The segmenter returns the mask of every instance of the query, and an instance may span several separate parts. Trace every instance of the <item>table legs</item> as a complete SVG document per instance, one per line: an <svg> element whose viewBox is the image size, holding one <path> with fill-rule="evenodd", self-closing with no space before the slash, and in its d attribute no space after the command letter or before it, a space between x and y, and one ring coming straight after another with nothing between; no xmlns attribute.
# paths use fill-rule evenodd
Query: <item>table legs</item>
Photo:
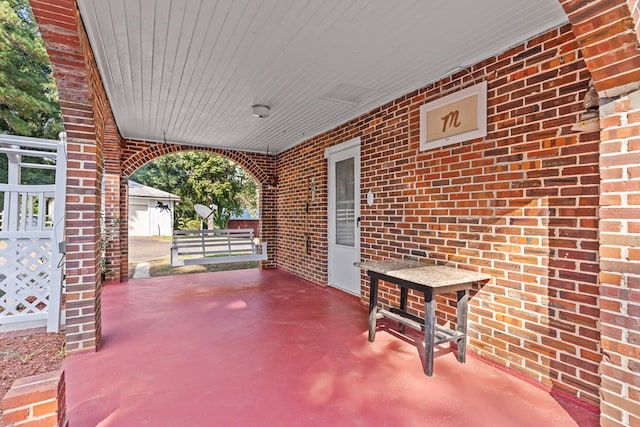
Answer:
<svg viewBox="0 0 640 427"><path fill-rule="evenodd" d="M435 315L436 309L436 303L432 293L430 292L425 292L424 296L425 306L425 326L424 371L427 376L432 376L433 372L435 339L435 333L436 319Z"/></svg>
<svg viewBox="0 0 640 427"><path fill-rule="evenodd" d="M407 303L408 293L409 289L405 287L400 287L400 305L399 309L404 312L408 311L407 310ZM405 333L405 325L401 323L399 326L400 331L401 335Z"/></svg>
<svg viewBox="0 0 640 427"><path fill-rule="evenodd" d="M424 324L425 338L424 345L424 371L427 376L433 376L436 334L436 302L432 291L424 291L424 313L425 311ZM460 363L464 363L466 359L466 339L467 329L468 297L468 290L464 289L456 292L457 298L457 306L456 310L457 318L456 331L462 335L457 340L457 358ZM378 277L370 274L370 282L369 321L368 342L375 342L378 307ZM408 288L401 286L400 307L400 311L406 311L408 292ZM404 332L404 324L401 324L401 331Z"/></svg>
<svg viewBox="0 0 640 427"><path fill-rule="evenodd" d="M468 290L463 290L457 291L457 304L456 313L457 321L456 330L463 335L458 341L457 358L460 363L465 363L466 359L466 347L467 325L468 301Z"/></svg>
<svg viewBox="0 0 640 427"><path fill-rule="evenodd" d="M378 278L370 276L370 287L369 320L369 328L368 341L373 342L375 341L377 314L378 285Z"/></svg>

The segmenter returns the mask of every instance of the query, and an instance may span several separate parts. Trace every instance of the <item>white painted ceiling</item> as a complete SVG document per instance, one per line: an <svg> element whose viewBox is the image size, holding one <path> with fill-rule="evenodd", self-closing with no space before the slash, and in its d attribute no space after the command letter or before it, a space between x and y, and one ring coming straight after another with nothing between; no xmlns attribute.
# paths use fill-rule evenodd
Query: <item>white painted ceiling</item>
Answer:
<svg viewBox="0 0 640 427"><path fill-rule="evenodd" d="M568 20L557 0L158 0L77 0L120 132L126 138L210 146L261 152L277 153L452 72L502 51ZM251 104L266 104L272 108L269 118L253 118Z"/></svg>

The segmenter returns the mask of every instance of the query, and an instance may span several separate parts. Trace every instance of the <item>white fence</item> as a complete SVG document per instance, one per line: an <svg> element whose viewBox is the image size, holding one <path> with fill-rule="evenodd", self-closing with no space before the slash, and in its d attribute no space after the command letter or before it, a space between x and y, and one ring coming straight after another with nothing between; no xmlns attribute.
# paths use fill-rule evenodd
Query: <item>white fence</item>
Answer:
<svg viewBox="0 0 640 427"><path fill-rule="evenodd" d="M66 174L65 141L53 141L4 135L0 135L0 153L6 154L8 159L8 184L0 184L0 194L2 198L2 211L0 215L0 331L46 326L49 332L59 331L61 322L62 264L62 251L64 235L64 209ZM55 184L43 185L22 185L20 180L22 168L55 169ZM28 162L33 158L49 159L42 163Z"/></svg>

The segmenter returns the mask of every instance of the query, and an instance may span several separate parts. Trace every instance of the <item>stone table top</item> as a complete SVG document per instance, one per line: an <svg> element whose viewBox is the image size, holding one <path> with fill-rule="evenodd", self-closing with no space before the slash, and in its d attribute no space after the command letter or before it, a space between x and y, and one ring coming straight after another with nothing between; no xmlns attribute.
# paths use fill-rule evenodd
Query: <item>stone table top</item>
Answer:
<svg viewBox="0 0 640 427"><path fill-rule="evenodd" d="M395 259L377 261L361 262L354 264L362 269L406 281L433 288L437 288L468 283L485 281L491 278L491 276L483 273L439 265L431 265L416 261Z"/></svg>

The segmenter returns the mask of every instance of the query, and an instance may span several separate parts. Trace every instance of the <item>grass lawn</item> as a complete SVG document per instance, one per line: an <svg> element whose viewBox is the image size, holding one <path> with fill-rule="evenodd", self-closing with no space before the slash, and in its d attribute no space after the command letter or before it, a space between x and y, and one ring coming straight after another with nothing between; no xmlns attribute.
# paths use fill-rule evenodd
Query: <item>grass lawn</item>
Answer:
<svg viewBox="0 0 640 427"><path fill-rule="evenodd" d="M205 272L210 272L258 268L259 264L257 261L227 263L200 265L191 265L176 267L172 267L168 258L163 258L149 261L150 269L149 267L150 276L154 277L181 274L187 274ZM129 277L131 278L135 271L135 265L130 263L129 272Z"/></svg>

